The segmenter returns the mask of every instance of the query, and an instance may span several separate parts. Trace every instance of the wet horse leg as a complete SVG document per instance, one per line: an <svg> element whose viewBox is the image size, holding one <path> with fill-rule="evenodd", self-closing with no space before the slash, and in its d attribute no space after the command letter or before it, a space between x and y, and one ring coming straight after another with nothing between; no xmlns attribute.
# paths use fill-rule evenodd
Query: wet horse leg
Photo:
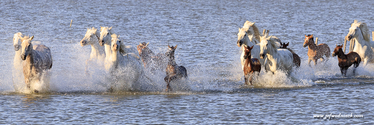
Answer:
<svg viewBox="0 0 374 125"><path fill-rule="evenodd" d="M308 63L309 67L311 67L310 62L311 64L312 59L308 59Z"/></svg>
<svg viewBox="0 0 374 125"><path fill-rule="evenodd" d="M316 67L317 63L318 59L315 59L313 60Z"/></svg>

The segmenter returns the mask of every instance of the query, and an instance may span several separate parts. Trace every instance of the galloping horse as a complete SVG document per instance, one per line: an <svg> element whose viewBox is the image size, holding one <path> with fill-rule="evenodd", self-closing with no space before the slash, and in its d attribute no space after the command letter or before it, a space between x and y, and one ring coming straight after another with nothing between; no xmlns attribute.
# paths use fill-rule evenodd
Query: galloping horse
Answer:
<svg viewBox="0 0 374 125"><path fill-rule="evenodd" d="M241 60L242 70L244 69L244 64L245 58L244 60L245 49L244 45L249 46L253 46L252 52L251 50L253 57L251 58L257 58L262 63L260 64L264 64L264 59L260 59L260 45L256 44L255 44L252 42L250 40L247 34L243 28L239 28L239 33L236 35L238 36L237 45L239 47L241 47L242 51L242 53L240 57Z"/></svg>
<svg viewBox="0 0 374 125"><path fill-rule="evenodd" d="M374 55L372 44L370 41L370 34L367 26L366 23L360 22L359 22L356 20L355 19L353 24L352 22L350 29L349 27L349 33L346 35L344 44L343 47L345 51L346 44L346 40L348 40L350 41L350 45L349 49L350 53L352 51L358 53L363 61L365 66L368 62L373 62L374 60Z"/></svg>
<svg viewBox="0 0 374 125"><path fill-rule="evenodd" d="M154 54L152 50L148 48L149 43L142 42L144 43L140 43L137 47L137 49L139 53L141 59L143 63L145 68L147 67L159 69L165 69L166 67L165 62L166 64L166 58L164 54L160 53L156 55Z"/></svg>
<svg viewBox="0 0 374 125"><path fill-rule="evenodd" d="M175 47L171 46L171 48L168 44L168 52L167 50L166 55L169 57L169 61L166 70L166 77L164 79L167 84L167 88L166 91L171 91L170 82L173 80L181 79L182 78L186 78L188 77L187 73L187 69L183 66L178 66L175 61L175 57L174 54L177 47L177 44Z"/></svg>
<svg viewBox="0 0 374 125"><path fill-rule="evenodd" d="M89 61L94 61L98 64L103 64L105 58L104 49L105 48L100 47L99 42L99 38L97 33L97 29L93 27L91 29L87 29L87 31L84 38L80 41L81 46L91 45L91 50L90 57L87 61L86 59L86 65L85 70L87 73L88 65Z"/></svg>
<svg viewBox="0 0 374 125"><path fill-rule="evenodd" d="M112 84L111 85L110 91L119 91L129 89L131 90L133 85L138 84L138 80L143 76L143 67L138 59L136 59L132 56L123 56L120 52L120 46L121 42L116 34L112 34L111 37L110 51L111 51L109 55L105 58L107 58L106 62L105 67L107 71L114 80Z"/></svg>
<svg viewBox="0 0 374 125"><path fill-rule="evenodd" d="M332 56L338 56L338 60L339 62L338 64L340 68L341 72L342 75L346 76L347 70L353 63L354 65L353 75L354 73L355 75L355 70L359 65L361 61L360 55L355 52L349 52L346 56L346 53L345 55L342 49L343 46L341 45L337 45L332 54Z"/></svg>
<svg viewBox="0 0 374 125"><path fill-rule="evenodd" d="M23 71L26 85L29 88L34 92L36 93L41 91L30 87L33 86L29 84L35 84L35 82L42 82L41 78L44 73L48 70L52 68L52 57L50 49L47 46L43 45L34 45L30 42L34 37L35 36L30 37L26 36L22 38L21 37L22 44L22 48L21 59L24 60L23 63ZM43 87L47 87L49 86L45 86Z"/></svg>
<svg viewBox="0 0 374 125"><path fill-rule="evenodd" d="M280 46L281 44L280 48L283 49L287 49L293 54L294 64L297 66L295 67L300 67L301 61L300 57L292 50L289 48L286 47L289 45L289 41L287 44L285 43L280 42Z"/></svg>
<svg viewBox="0 0 374 125"><path fill-rule="evenodd" d="M288 73L288 75L291 71L294 64L293 61L293 55L289 50L283 49L278 49L280 45L279 46L279 42L272 37L267 35L261 37L260 49L261 49L260 53L260 57L263 58L266 56L267 59L264 64L267 71L270 71L274 73L278 70L282 70Z"/></svg>
<svg viewBox="0 0 374 125"><path fill-rule="evenodd" d="M95 60L99 61L97 62L101 62L103 61L105 57L104 50L102 47L99 47L99 38L97 33L97 29L93 27L91 29L87 29L87 31L84 37L80 42L81 46L91 45L90 61Z"/></svg>
<svg viewBox="0 0 374 125"><path fill-rule="evenodd" d="M317 65L317 60L320 59L323 61L324 58L323 57L325 54L326 58L329 58L330 56L330 50L329 45L321 43L323 44L316 45L313 38L313 35L310 35L306 36L305 34L305 38L303 46L304 47L308 46L308 64L310 67L310 62L313 61L314 61L315 65Z"/></svg>
<svg viewBox="0 0 374 125"><path fill-rule="evenodd" d="M245 45L245 49L244 60L245 58L243 73L244 71L245 84L249 85L250 83L252 86L252 79L254 74L252 73L257 72L258 72L258 74L260 73L261 69L261 64L257 58L251 58L251 50L253 49L253 45L252 47L246 46Z"/></svg>

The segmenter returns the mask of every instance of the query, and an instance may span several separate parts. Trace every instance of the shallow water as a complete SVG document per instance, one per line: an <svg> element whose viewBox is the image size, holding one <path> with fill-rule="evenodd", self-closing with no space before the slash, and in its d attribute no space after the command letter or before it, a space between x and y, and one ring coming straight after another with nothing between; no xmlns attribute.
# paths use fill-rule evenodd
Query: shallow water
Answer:
<svg viewBox="0 0 374 125"><path fill-rule="evenodd" d="M142 124L153 123L207 124L232 123L320 123L325 124L338 123L373 123L373 108L374 79L373 64L358 67L356 76L352 76L352 69L348 70L349 77L342 77L335 57L312 68L307 65L307 48L302 48L304 35L311 34L319 38L319 43L325 43L329 45L331 50L337 44L341 44L350 26L354 19L367 23L370 31L374 29L374 20L370 13L374 11L373 1L265 1L191 1L187 0L173 1L79 1L68 0L52 2L48 1L39 0L35 1L0 1L1 26L0 33L1 43L0 102L1 112L0 123L25 123L29 124L64 123L70 124L79 123L104 123L108 124L138 123ZM166 52L167 45L178 45L176 52L177 63L187 68L189 77L184 85L189 87L189 91L162 92L166 85L163 81L164 72L157 72L148 76L155 82L145 84L151 90L113 93L106 92L106 79L101 70L95 70L86 75L85 70L85 60L89 58L90 47L81 47L79 42L83 37L88 27L113 26L113 32L120 35L120 39L128 45L135 46L142 42L150 42L149 47L156 52ZM256 82L255 86L243 86L243 76L240 64L240 48L236 46L238 28L242 26L246 20L256 23L260 30L267 29L284 42L290 42L290 47L301 56L302 64L300 68L295 70L288 76L283 73L273 75L262 72ZM51 48L54 62L50 82L51 92L43 94L23 94L15 91L12 79L12 71L14 52L12 42L13 34L17 32L35 36L34 41L40 41ZM364 115L364 118L314 119L313 114L331 114L335 115L342 114ZM72 27L68 26L73 19Z"/></svg>

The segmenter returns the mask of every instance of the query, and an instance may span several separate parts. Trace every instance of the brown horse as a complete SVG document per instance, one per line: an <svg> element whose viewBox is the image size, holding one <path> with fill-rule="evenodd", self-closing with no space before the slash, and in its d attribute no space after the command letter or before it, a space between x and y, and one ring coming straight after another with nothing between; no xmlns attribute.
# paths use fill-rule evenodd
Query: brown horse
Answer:
<svg viewBox="0 0 374 125"><path fill-rule="evenodd" d="M167 88L166 91L171 91L170 84L171 81L176 79L187 78L187 71L185 67L183 66L178 66L175 61L174 53L177 47L177 44L175 47L171 46L171 48L168 44L168 50L166 54L169 58L169 61L166 70L166 77L164 79L167 84Z"/></svg>
<svg viewBox="0 0 374 125"><path fill-rule="evenodd" d="M292 50L289 48L286 47L289 45L289 41L287 44L285 43L280 42L280 46L281 44L280 48L283 49L288 49L293 55L293 60L294 58L293 63L297 66L295 67L300 67L301 61L300 57Z"/></svg>
<svg viewBox="0 0 374 125"><path fill-rule="evenodd" d="M313 37L313 35L310 35L306 36L305 34L305 38L303 46L304 47L308 46L308 64L310 67L310 62L313 60L316 66L318 58L319 60L320 58L322 62L324 60L323 55L325 55L327 59L328 58L330 57L330 49L328 45L323 43L318 45L315 44Z"/></svg>
<svg viewBox="0 0 374 125"><path fill-rule="evenodd" d="M256 58L251 58L251 51L253 48L253 46L251 47L245 45L245 49L244 60L245 58L243 72L244 72L245 84L250 85L248 84L252 85L252 82L253 74L256 70L259 74L261 69L261 64L259 60Z"/></svg>
<svg viewBox="0 0 374 125"><path fill-rule="evenodd" d="M359 65L361 61L361 59L359 55L355 52L349 52L346 56L346 53L345 55L342 49L343 46L341 45L337 45L332 54L332 56L338 56L338 60L339 62L338 64L340 68L342 75L346 76L347 69L353 64L355 69L353 70L353 74L355 74L355 70Z"/></svg>

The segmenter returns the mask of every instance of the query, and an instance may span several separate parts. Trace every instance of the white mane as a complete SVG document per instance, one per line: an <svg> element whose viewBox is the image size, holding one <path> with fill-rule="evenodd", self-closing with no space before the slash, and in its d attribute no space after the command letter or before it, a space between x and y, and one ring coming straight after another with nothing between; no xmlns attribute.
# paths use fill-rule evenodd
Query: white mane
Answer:
<svg viewBox="0 0 374 125"><path fill-rule="evenodd" d="M247 33L252 26L253 29L255 38L258 40L260 40L260 33L256 25L255 26L255 22L251 23L253 22L247 21L246 21L243 26L242 28L244 29Z"/></svg>
<svg viewBox="0 0 374 125"><path fill-rule="evenodd" d="M351 24L351 27L355 26L359 27L363 36L365 41L370 41L370 34L367 26L366 23L360 22L359 22L356 20L353 21L355 22Z"/></svg>

